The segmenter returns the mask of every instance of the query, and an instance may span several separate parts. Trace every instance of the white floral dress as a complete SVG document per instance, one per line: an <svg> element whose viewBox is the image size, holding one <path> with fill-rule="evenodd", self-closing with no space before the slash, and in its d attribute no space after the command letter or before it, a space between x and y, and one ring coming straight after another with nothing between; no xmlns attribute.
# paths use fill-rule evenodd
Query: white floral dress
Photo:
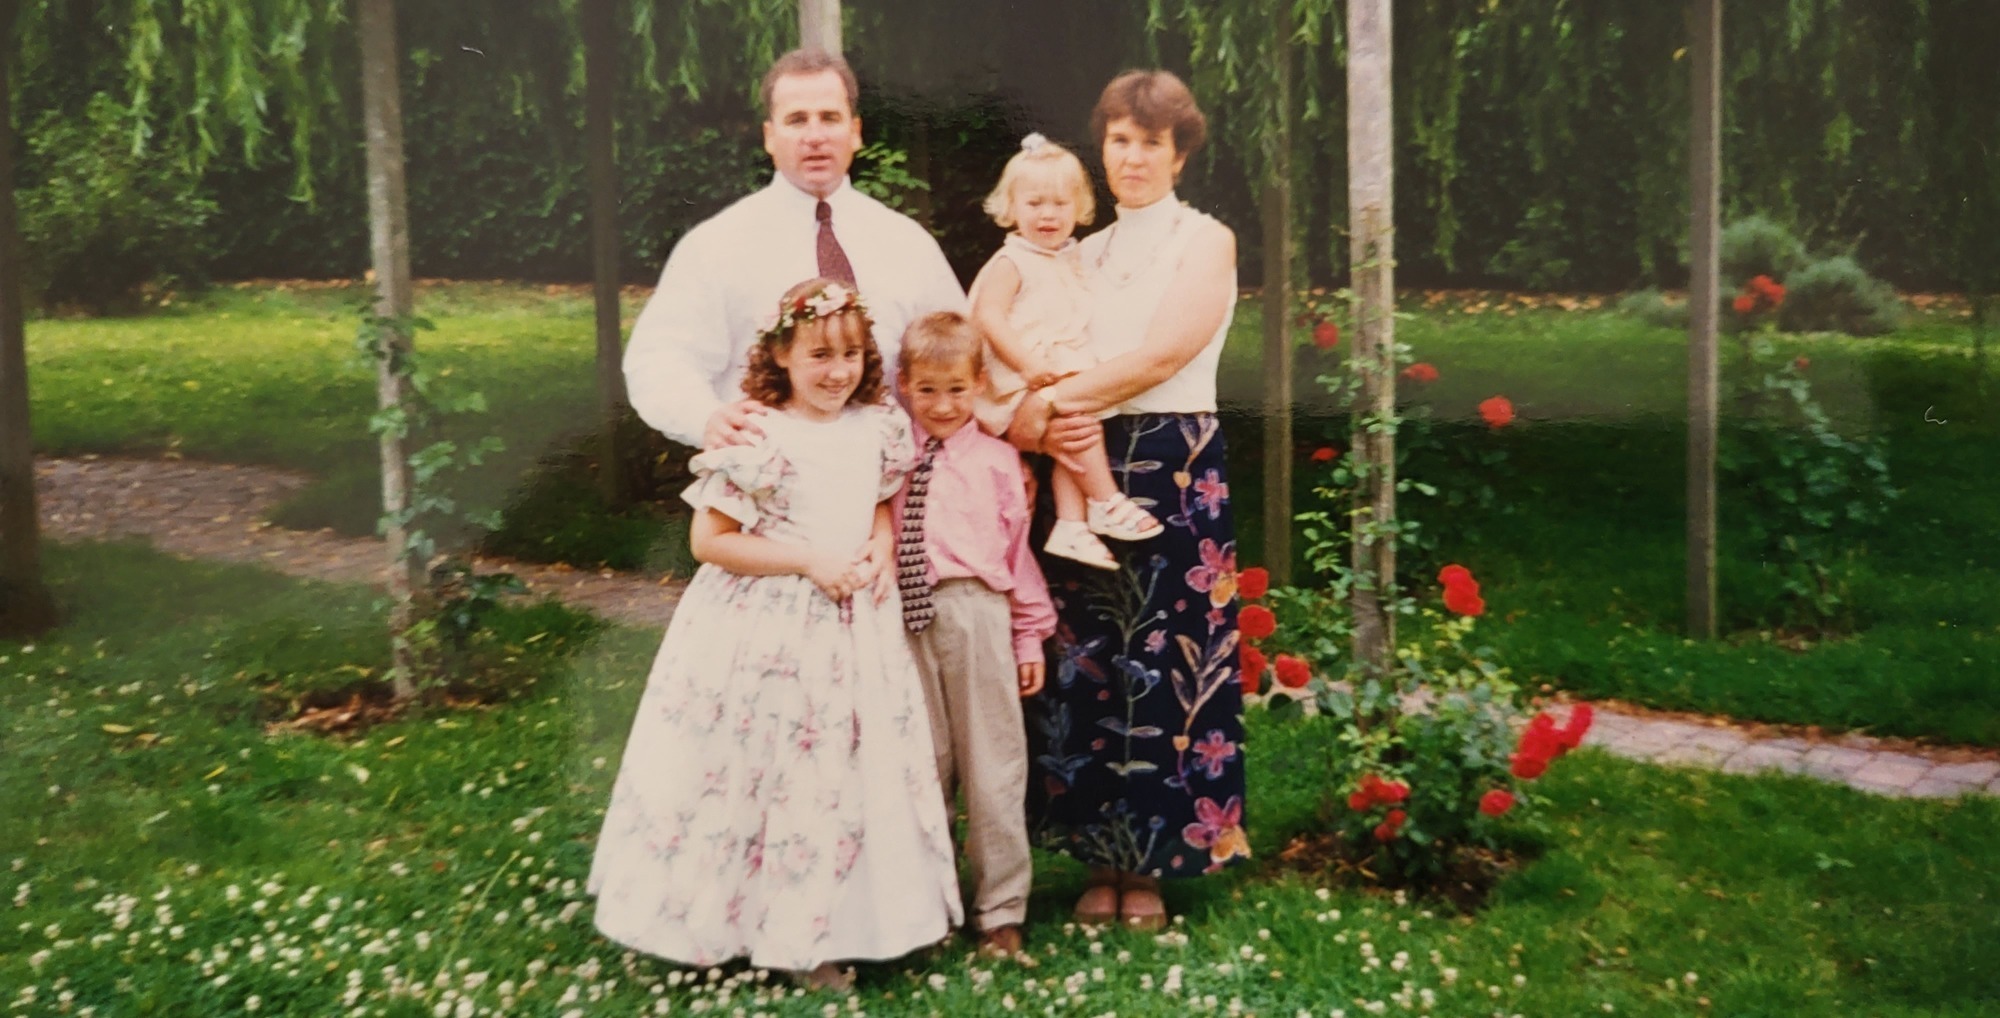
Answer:
<svg viewBox="0 0 2000 1018"><path fill-rule="evenodd" d="M703 966L742 956L761 968L805 969L830 960L891 958L937 941L962 919L953 855L921 690L894 594L879 606L864 592L844 610L802 576L750 577L703 564L681 599L650 673L619 771L589 879L599 930L620 944L674 961ZM909 419L898 408L854 407L832 422L812 422L777 411L759 419L766 436L750 445L705 452L691 461L697 480L683 496L699 510L712 508L743 524L744 532L821 549L863 549L878 502L890 498L914 463Z"/></svg>

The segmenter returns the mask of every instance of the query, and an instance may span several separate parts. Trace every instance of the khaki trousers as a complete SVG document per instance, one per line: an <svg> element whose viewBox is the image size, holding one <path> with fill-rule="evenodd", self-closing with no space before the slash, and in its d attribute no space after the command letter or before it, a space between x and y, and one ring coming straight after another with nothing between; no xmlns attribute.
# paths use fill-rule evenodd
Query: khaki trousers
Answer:
<svg viewBox="0 0 2000 1018"><path fill-rule="evenodd" d="M936 620L910 642L924 686L940 780L949 816L955 779L963 791L968 821L964 851L974 873L973 927L981 931L1024 922L1032 875L1025 812L1027 748L1019 696L1008 598L975 579L952 579L939 583L934 593Z"/></svg>

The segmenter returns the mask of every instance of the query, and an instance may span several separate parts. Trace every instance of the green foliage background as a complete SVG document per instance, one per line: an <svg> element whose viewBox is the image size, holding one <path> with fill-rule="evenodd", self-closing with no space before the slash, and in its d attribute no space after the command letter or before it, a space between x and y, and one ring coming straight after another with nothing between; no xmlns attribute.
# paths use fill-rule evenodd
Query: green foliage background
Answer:
<svg viewBox="0 0 2000 1018"><path fill-rule="evenodd" d="M1679 281L1686 212L1687 32L1680 3L1587 4L1575 0L1405 0L1395 5L1400 281L1599 289ZM1729 6L1725 15L1725 214L1768 213L1818 251L1845 252L1897 285L1992 290L2000 281L2000 176L1990 149L2000 134L2000 64L1975 40L2000 38L2000 6L1981 0L1791 0ZM353 275L366 260L352 31L339 1L37 0L25 27L16 131L83 118L91 96L109 92L127 109L133 138L203 168L213 259L204 267L217 277ZM1011 6L857 0L845 6L850 54L863 78L868 136L909 157L903 168L931 184L914 202L968 275L999 236L975 205L1020 135L1034 129L1079 144L1097 87L1121 68L1156 62L1195 80L1218 142L1192 164L1181 194L1235 226L1254 282L1258 224L1253 187L1269 122L1270 20L1258 0L1161 0L1134 6L1029 0ZM587 279L581 58L573 0L401 5L414 257L420 275ZM647 281L682 231L765 179L754 94L758 70L794 36L792 3L690 3L668 8L620 1L619 161L627 278ZM1292 2L1294 168L1303 270L1321 281L1345 272L1344 5L1333 0ZM52 159L26 159L21 186L32 189L58 170Z"/></svg>

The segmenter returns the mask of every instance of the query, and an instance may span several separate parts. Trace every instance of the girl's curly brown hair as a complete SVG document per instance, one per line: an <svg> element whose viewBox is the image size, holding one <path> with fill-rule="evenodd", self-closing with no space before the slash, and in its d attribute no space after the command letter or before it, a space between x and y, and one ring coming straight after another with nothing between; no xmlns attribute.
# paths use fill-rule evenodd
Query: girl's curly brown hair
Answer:
<svg viewBox="0 0 2000 1018"><path fill-rule="evenodd" d="M776 362L776 353L793 348L802 337L810 341L825 337L839 349L858 345L863 355L862 378L847 403L871 404L880 402L884 394L883 364L879 349L872 339L873 319L857 308L811 319L773 336L763 337L750 351L742 387L747 397L777 409L792 400L793 392L788 372ZM818 276L789 288L777 303L780 309L838 282Z"/></svg>

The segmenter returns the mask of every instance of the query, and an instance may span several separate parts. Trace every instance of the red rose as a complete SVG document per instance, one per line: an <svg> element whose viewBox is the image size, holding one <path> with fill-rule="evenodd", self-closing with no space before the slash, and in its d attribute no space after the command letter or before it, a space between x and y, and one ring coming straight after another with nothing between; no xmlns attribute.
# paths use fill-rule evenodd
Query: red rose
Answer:
<svg viewBox="0 0 2000 1018"><path fill-rule="evenodd" d="M1330 447L1322 446L1314 450L1310 455L1311 462L1320 463L1328 462L1335 458L1336 454L1335 450Z"/></svg>
<svg viewBox="0 0 2000 1018"><path fill-rule="evenodd" d="M1520 752L1535 756L1552 759L1564 752L1561 734L1556 728L1553 718L1546 713L1538 713L1530 722L1522 734L1518 746Z"/></svg>
<svg viewBox="0 0 2000 1018"><path fill-rule="evenodd" d="M1256 640L1271 636L1277 629L1275 616L1269 609L1260 605L1250 605L1242 607L1238 614L1238 624L1241 634L1248 639Z"/></svg>
<svg viewBox="0 0 2000 1018"><path fill-rule="evenodd" d="M1488 816L1498 817L1509 811L1515 805L1515 797L1508 791L1500 789L1495 789L1489 791L1482 796L1479 803L1479 811Z"/></svg>
<svg viewBox="0 0 2000 1018"><path fill-rule="evenodd" d="M1399 828L1404 825L1407 820L1407 814L1405 810L1398 809L1390 811L1387 815L1385 822L1394 827Z"/></svg>
<svg viewBox="0 0 2000 1018"><path fill-rule="evenodd" d="M1239 572L1237 580L1237 591L1239 596L1246 599L1254 600L1267 595L1269 584L1269 573L1264 567L1252 567Z"/></svg>
<svg viewBox="0 0 2000 1018"><path fill-rule="evenodd" d="M1337 325L1331 321L1322 320L1315 325L1312 332L1312 339L1315 346L1323 350L1330 349L1337 345L1339 337L1339 331Z"/></svg>
<svg viewBox="0 0 2000 1018"><path fill-rule="evenodd" d="M1594 709L1588 704L1578 704L1572 710L1567 722L1558 734L1558 741L1565 751L1579 747L1582 743L1594 720Z"/></svg>
<svg viewBox="0 0 2000 1018"><path fill-rule="evenodd" d="M1734 298L1732 306L1736 313L1747 316L1753 313L1757 307L1756 297L1749 293L1743 293Z"/></svg>
<svg viewBox="0 0 2000 1018"><path fill-rule="evenodd" d="M1808 357L1800 356L1793 361L1795 369L1802 371L1809 369L1811 363Z"/></svg>
<svg viewBox="0 0 2000 1018"><path fill-rule="evenodd" d="M1514 408L1510 400L1503 396L1493 396L1480 403L1478 409L1485 422L1491 427L1496 429L1510 424L1514 418Z"/></svg>
<svg viewBox="0 0 2000 1018"><path fill-rule="evenodd" d="M1446 587L1461 585L1470 585L1476 593L1477 584L1469 570L1461 565L1455 564L1449 564L1440 570L1437 577L1438 581Z"/></svg>
<svg viewBox="0 0 2000 1018"><path fill-rule="evenodd" d="M1347 801L1350 809L1357 812L1365 811L1373 805L1372 799L1364 793L1358 791L1351 794Z"/></svg>
<svg viewBox="0 0 2000 1018"><path fill-rule="evenodd" d="M1436 381L1440 374L1434 366L1426 362L1418 362L1404 369L1401 373L1401 377L1420 383L1427 383Z"/></svg>
<svg viewBox="0 0 2000 1018"><path fill-rule="evenodd" d="M1549 763L1548 758L1529 755L1523 751L1513 755L1510 761L1510 771L1515 777L1527 780L1538 778L1546 771Z"/></svg>
<svg viewBox="0 0 2000 1018"><path fill-rule="evenodd" d="M1443 600L1447 609L1457 614L1470 617L1482 616L1485 606L1476 587L1464 584L1455 584L1445 587Z"/></svg>
<svg viewBox="0 0 2000 1018"><path fill-rule="evenodd" d="M1773 307L1780 305L1785 297L1786 291L1784 287L1780 284L1772 283L1770 288L1766 295Z"/></svg>
<svg viewBox="0 0 2000 1018"><path fill-rule="evenodd" d="M1386 843L1395 839L1398 834L1398 829L1385 821L1374 828L1373 835L1378 842Z"/></svg>
<svg viewBox="0 0 2000 1018"><path fill-rule="evenodd" d="M1782 302L1785 292L1785 288L1767 275L1761 274L1750 279L1748 287L1770 303L1774 307Z"/></svg>
<svg viewBox="0 0 2000 1018"><path fill-rule="evenodd" d="M1409 795L1409 785L1402 782L1383 782L1379 795L1383 802L1391 804L1405 802Z"/></svg>
<svg viewBox="0 0 2000 1018"><path fill-rule="evenodd" d="M1263 675L1267 667L1267 661L1262 651L1257 648L1246 643L1240 647L1240 669L1247 681L1254 682Z"/></svg>
<svg viewBox="0 0 2000 1018"><path fill-rule="evenodd" d="M1244 669L1240 674L1240 690L1243 695L1252 695L1258 693L1261 687L1261 670L1254 672Z"/></svg>
<svg viewBox="0 0 2000 1018"><path fill-rule="evenodd" d="M1305 688L1311 681L1310 668L1304 660L1291 655L1279 654L1275 660L1275 669L1277 682L1286 688L1295 689Z"/></svg>

